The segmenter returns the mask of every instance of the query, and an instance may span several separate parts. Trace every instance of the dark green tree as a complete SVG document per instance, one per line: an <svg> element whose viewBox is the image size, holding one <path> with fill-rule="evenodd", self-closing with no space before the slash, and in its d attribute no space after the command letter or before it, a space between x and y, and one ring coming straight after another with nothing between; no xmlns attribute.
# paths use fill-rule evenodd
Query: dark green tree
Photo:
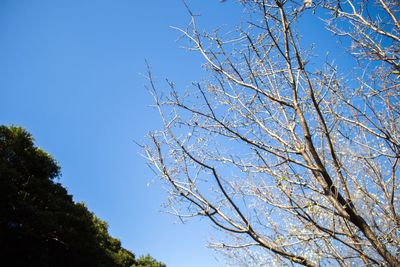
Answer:
<svg viewBox="0 0 400 267"><path fill-rule="evenodd" d="M52 157L42 150L34 146L34 141L31 135L20 127L12 127L0 126L0 261L7 262L9 266L94 266L98 267L127 266L166 266L147 256L146 261L136 260L134 254L121 247L121 242L109 235L107 223L98 218L81 203L74 203L71 197L63 186L56 182L56 178L60 175L60 168Z"/></svg>

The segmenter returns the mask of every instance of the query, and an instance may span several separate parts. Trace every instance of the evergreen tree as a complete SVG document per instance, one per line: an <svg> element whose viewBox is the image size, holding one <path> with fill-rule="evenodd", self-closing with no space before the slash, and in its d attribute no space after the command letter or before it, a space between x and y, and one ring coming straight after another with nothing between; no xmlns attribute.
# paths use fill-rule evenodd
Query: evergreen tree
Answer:
<svg viewBox="0 0 400 267"><path fill-rule="evenodd" d="M42 267L53 266L94 266L98 267L127 266L166 266L157 262L149 256L148 261L136 260L134 254L121 247L121 242L109 235L107 223L98 218L81 203L74 203L71 197L63 186L55 181L60 174L60 168L51 156L34 145L32 136L21 127L12 127L0 126L0 253L1 261L6 262L11 266L38 266Z"/></svg>

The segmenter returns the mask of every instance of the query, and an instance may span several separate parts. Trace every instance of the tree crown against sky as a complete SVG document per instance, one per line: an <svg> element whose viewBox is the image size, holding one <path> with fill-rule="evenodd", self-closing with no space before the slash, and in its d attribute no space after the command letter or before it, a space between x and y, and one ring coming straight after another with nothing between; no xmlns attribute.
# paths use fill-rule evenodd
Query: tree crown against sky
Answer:
<svg viewBox="0 0 400 267"><path fill-rule="evenodd" d="M32 136L20 127L14 127L0 126L0 249L1 261L11 266L121 266L161 267L165 265L148 256L135 259L135 255L122 247L119 240L110 236L108 232L108 225L88 210L83 203L73 203L72 196L55 180L60 174L60 168L52 157L34 145Z"/></svg>
<svg viewBox="0 0 400 267"><path fill-rule="evenodd" d="M241 27L227 31L202 32L196 25L195 11L188 28L178 29L186 39L188 49L201 53L210 76L206 81L196 83L187 91L181 90L168 80L169 94L160 93L149 71L149 87L164 124L164 130L149 133L150 141L145 150L150 163L170 187L170 197L167 202L170 211L184 220L193 217L206 217L226 235L210 245L243 264L254 266L292 263L308 266L322 266L376 265L399 266L400 244L399 192L400 124L399 52L400 37L399 8L398 1L342 1L338 0L305 2L272 0L241 1L249 17ZM342 49L352 55L354 60L334 62L313 55L313 49L303 45L300 24L312 16L331 33L330 38L341 41ZM323 50L324 43L315 43L316 48Z"/></svg>

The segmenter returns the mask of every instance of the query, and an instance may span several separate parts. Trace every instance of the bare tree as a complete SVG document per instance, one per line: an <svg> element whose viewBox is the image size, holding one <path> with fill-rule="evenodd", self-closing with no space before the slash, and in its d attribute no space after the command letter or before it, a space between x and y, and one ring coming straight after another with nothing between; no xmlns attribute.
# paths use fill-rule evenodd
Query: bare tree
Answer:
<svg viewBox="0 0 400 267"><path fill-rule="evenodd" d="M169 82L169 94L161 98L149 70L150 89L164 124L164 130L150 133L150 142L145 147L147 158L170 187L169 209L182 219L199 216L206 217L227 235L210 245L249 266L281 266L286 264L312 266L400 266L399 168L400 148L400 101L399 73L400 69L399 46L400 41L399 4L397 0L340 0L300 3L289 0L254 0L241 2L250 15L246 26L229 33L200 33L193 18L187 29L178 29L189 41L190 49L198 51L204 58L210 75L207 81L197 83L184 93ZM341 39L355 59L354 71L344 76L342 67L311 56L310 50L303 49L297 24L309 16L319 16L334 38Z"/></svg>

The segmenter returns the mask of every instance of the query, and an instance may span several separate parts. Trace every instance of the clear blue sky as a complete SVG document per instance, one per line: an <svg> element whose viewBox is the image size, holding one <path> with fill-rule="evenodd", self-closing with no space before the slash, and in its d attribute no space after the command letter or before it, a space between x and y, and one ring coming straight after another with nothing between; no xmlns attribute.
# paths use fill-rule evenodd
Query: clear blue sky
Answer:
<svg viewBox="0 0 400 267"><path fill-rule="evenodd" d="M142 143L147 132L160 128L160 121L155 111L149 107L153 101L144 87L146 80L141 74L146 72L145 58L152 65L156 79L161 82L167 77L180 85L190 85L191 81L202 79L201 60L199 56L179 48L176 40L179 34L168 26L186 26L189 21L189 17L181 0L156 0L150 1L113 0L0 0L0 124L11 124L23 126L35 136L38 145L55 157L61 166L63 174L61 181L77 201L82 201L101 218L109 223L111 234L122 240L123 245L137 254L149 253L155 258L164 262L170 267L223 266L221 262L216 261L212 252L205 247L212 228L204 221L194 221L185 225L180 224L177 219L160 211L166 195L161 183L147 167L134 140ZM201 25L208 28L224 24L229 27L240 22L240 7L233 1L221 3L217 0L193 0L189 2L194 11L202 14Z"/></svg>

